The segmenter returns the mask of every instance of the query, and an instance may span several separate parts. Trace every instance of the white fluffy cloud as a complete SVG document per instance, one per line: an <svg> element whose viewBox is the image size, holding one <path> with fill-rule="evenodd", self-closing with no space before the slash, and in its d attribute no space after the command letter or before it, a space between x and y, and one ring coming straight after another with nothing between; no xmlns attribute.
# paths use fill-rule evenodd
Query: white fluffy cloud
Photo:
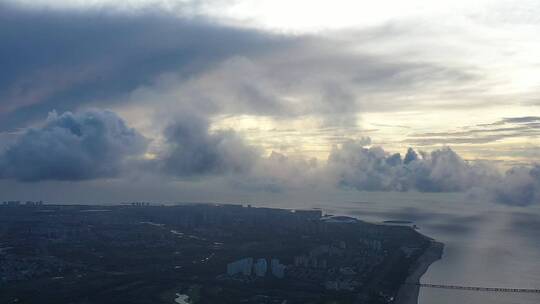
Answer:
<svg viewBox="0 0 540 304"><path fill-rule="evenodd" d="M493 168L480 164L471 164L463 160L459 155L449 148L445 148L427 153L421 153L422 157L418 157L415 151L410 148L403 161L400 154L389 154L380 147L367 147L361 142L350 141L345 143L340 147L333 150L329 157L328 164L329 169L337 178L339 185L360 190L377 191L402 191L415 190L425 192L453 192L466 191L474 187L483 186L486 180L491 180L497 178L497 173Z"/></svg>

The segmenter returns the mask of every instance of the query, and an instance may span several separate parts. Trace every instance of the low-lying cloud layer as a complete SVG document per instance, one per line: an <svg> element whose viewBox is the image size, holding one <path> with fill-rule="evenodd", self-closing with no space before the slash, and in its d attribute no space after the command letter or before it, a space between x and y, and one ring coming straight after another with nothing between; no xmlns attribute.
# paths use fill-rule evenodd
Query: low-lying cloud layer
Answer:
<svg viewBox="0 0 540 304"><path fill-rule="evenodd" d="M503 175L491 164L484 162L467 162L455 152L447 147L427 153L422 153L419 157L414 150L409 149L403 161L400 154L388 154L380 147L364 147L363 143L353 142L347 142L331 153L328 162L328 168L336 175L339 186L368 191L408 191L413 190L423 192L458 192L479 191L490 200L515 205L528 205L540 202L540 166L525 167L521 166L512 168Z"/></svg>
<svg viewBox="0 0 540 304"><path fill-rule="evenodd" d="M247 145L233 130L209 132L209 123L203 118L187 115L177 119L175 123L168 127L165 132L165 136L169 148L161 163L162 169L166 172L179 177L196 177L204 175L226 174L237 173L244 173L250 168L258 155L256 149Z"/></svg>
<svg viewBox="0 0 540 304"><path fill-rule="evenodd" d="M404 156L388 153L382 147L372 146L369 138L348 141L334 148L325 163L320 163L313 159L290 158L286 155L274 152L267 156L263 155L262 150L246 143L242 136L232 130L210 130L208 121L203 118L191 115L180 116L163 131L166 142L162 150L152 159L143 159L147 140L135 130L126 126L125 122L113 112L107 111L91 110L75 114L68 112L61 115L52 112L43 126L30 128L22 132L0 155L0 177L22 181L97 179L111 177L122 177L121 172L127 166L132 170L150 169L156 177L175 180L199 180L203 177L210 179L219 177L229 180L231 186L256 191L266 191L277 192L292 189L308 191L314 187L334 187L364 191L475 192L483 195L494 201L523 206L540 202L540 166L524 167L515 167L502 174L491 164L483 162L467 162L450 148L418 153L410 148Z"/></svg>
<svg viewBox="0 0 540 304"><path fill-rule="evenodd" d="M135 130L126 126L125 122L113 112L107 111L92 110L78 114L67 112L61 115L52 112L43 126L30 128L22 132L15 141L4 150L0 152L0 177L16 179L22 181L60 180L74 181L118 176L126 162L130 157L142 155L146 148L146 139Z"/></svg>
<svg viewBox="0 0 540 304"><path fill-rule="evenodd" d="M329 166L337 173L340 185L355 188L359 190L384 191L402 191L415 190L425 192L448 192L465 191L475 186L481 185L484 178L493 174L481 165L470 165L448 147L428 153L422 153L422 157L418 157L414 151L410 148L403 161L400 154L388 154L380 147L367 148L355 142L343 143L341 148L333 150L329 158Z"/></svg>
<svg viewBox="0 0 540 304"><path fill-rule="evenodd" d="M498 202L524 206L540 202L540 165L535 165L531 168L522 167L512 168L511 170L507 171L502 181L496 185L497 187L493 189L495 197Z"/></svg>

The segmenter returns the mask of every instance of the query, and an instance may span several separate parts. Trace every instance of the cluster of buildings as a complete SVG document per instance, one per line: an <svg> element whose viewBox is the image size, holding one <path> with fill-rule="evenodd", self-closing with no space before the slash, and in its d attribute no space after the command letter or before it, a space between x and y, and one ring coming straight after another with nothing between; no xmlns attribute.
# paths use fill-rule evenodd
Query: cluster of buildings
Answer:
<svg viewBox="0 0 540 304"><path fill-rule="evenodd" d="M294 262L294 266L298 267L311 268L327 268L328 261L329 259L336 258L343 255L346 248L346 243L343 241L341 241L336 244L328 245L321 245L309 251L310 252L306 255L295 256Z"/></svg>
<svg viewBox="0 0 540 304"><path fill-rule="evenodd" d="M256 260L250 257L235 261L231 263L227 264L227 275L232 276L240 275L247 276L265 277L269 274L276 278L280 279L284 278L285 274L285 270L286 266L280 263L279 259L271 258L269 265L266 258L260 258Z"/></svg>
<svg viewBox="0 0 540 304"><path fill-rule="evenodd" d="M149 202L133 202L132 201L131 206L138 207L147 207L151 205L151 203Z"/></svg>
<svg viewBox="0 0 540 304"><path fill-rule="evenodd" d="M320 284L326 289L332 291L354 291L361 287L365 277L373 268L384 260L385 254L380 240L374 239L361 238L349 246L346 241L335 241L328 244L316 246L303 255L295 255L290 265L282 265L278 259L267 259L263 258L255 259L248 257L227 264L227 273L228 277L234 277L243 282L250 282L255 278L260 278L270 276L281 279L286 277L297 282L304 282L310 284Z"/></svg>
<svg viewBox="0 0 540 304"><path fill-rule="evenodd" d="M3 201L2 204L4 206L14 206L12 207L21 206L41 206L43 205L43 201L27 201L23 203L24 202L18 201Z"/></svg>
<svg viewBox="0 0 540 304"><path fill-rule="evenodd" d="M343 241L336 241L328 245L319 245L311 250L306 254L294 256L294 263L287 269L288 277L293 278L298 281L311 282L323 282L323 286L328 290L341 291L353 291L359 288L367 275L378 265L383 261L386 255L381 240L365 238L360 238L350 245Z"/></svg>

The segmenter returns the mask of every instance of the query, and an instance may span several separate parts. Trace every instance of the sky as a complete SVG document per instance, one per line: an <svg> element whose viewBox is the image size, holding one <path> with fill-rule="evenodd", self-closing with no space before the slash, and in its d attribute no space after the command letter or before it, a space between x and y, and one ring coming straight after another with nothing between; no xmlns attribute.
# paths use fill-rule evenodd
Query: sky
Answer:
<svg viewBox="0 0 540 304"><path fill-rule="evenodd" d="M136 200L167 202L194 201L224 201L247 202L290 200L305 201L330 194L362 197L366 192L389 193L411 192L427 195L457 193L472 201L481 200L524 207L540 203L540 62L540 3L536 1L434 1L420 0L402 1L160 0L93 0L0 0L0 200L41 200L69 203L117 203Z"/></svg>

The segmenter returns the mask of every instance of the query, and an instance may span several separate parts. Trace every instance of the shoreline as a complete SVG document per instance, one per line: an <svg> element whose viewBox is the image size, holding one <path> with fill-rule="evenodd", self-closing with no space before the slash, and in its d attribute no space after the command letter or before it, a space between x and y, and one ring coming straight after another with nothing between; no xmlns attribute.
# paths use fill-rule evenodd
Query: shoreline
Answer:
<svg viewBox="0 0 540 304"><path fill-rule="evenodd" d="M413 271L408 276L405 282L398 291L394 303L399 304L417 304L419 295L420 286L418 286L421 278L427 271L430 265L442 258L444 244L432 240L430 245L414 264L411 268Z"/></svg>

